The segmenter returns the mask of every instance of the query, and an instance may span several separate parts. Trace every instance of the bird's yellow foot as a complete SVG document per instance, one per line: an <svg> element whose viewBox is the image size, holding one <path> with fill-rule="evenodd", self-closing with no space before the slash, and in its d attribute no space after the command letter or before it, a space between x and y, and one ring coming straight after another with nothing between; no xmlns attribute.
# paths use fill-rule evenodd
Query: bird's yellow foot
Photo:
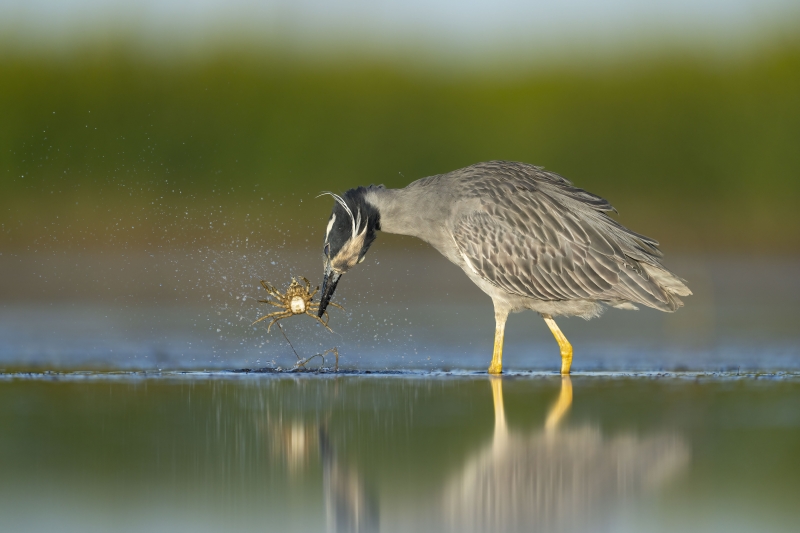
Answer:
<svg viewBox="0 0 800 533"><path fill-rule="evenodd" d="M488 374L498 375L502 373L502 364L498 362L493 361L488 369Z"/></svg>

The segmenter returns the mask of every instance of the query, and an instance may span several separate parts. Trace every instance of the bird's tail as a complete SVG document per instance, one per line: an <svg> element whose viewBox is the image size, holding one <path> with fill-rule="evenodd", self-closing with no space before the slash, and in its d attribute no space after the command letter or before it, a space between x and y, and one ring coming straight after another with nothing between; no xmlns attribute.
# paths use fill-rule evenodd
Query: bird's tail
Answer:
<svg viewBox="0 0 800 533"><path fill-rule="evenodd" d="M682 307L683 303L679 296L687 296L692 294L685 281L670 272L661 266L648 263L636 262L635 269L622 269L621 283L613 289L617 298L608 299L607 303L613 307L624 309L636 309L635 304L639 303L666 312L673 312Z"/></svg>
<svg viewBox="0 0 800 533"><path fill-rule="evenodd" d="M692 291L686 286L686 281L661 267L645 263L639 263L649 276L657 283L668 293L678 296L687 296L692 295Z"/></svg>
<svg viewBox="0 0 800 533"><path fill-rule="evenodd" d="M686 281L660 266L644 263L639 263L650 278L654 282L662 289L664 294L667 298L667 304L665 308L659 306L660 309L670 312L672 312L683 306L683 301L677 296L689 296L693 292L686 286Z"/></svg>

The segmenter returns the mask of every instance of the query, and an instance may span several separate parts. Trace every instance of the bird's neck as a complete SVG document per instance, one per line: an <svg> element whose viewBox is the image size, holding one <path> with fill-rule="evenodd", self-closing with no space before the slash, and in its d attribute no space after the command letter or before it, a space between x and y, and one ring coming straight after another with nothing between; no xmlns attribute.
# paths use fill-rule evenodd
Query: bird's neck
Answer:
<svg viewBox="0 0 800 533"><path fill-rule="evenodd" d="M389 233L418 237L436 246L436 238L434 228L442 223L437 215L441 214L441 209L437 209L432 195L426 193L424 189L418 187L412 188L407 187L402 189L381 189L371 190L364 199L376 207L380 215L380 230Z"/></svg>

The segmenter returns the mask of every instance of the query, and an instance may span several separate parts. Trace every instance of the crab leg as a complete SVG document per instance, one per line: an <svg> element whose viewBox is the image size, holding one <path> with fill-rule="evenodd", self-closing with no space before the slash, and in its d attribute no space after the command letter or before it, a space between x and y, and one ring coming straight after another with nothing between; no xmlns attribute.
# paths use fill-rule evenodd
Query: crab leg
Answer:
<svg viewBox="0 0 800 533"><path fill-rule="evenodd" d="M274 287L269 285L267 281L261 280L260 283L269 294L275 296L279 296L282 294Z"/></svg>
<svg viewBox="0 0 800 533"><path fill-rule="evenodd" d="M287 311L279 312L281 311L277 311L264 316L263 316L252 323L251 325L253 325L259 322L269 318L276 317L285 318L292 315L291 311ZM281 315L285 315L286 316L279 316Z"/></svg>
<svg viewBox="0 0 800 533"><path fill-rule="evenodd" d="M270 304L274 306L284 308L284 310L286 306L283 304L278 302L274 302L269 300L258 300L259 303L265 303Z"/></svg>
<svg viewBox="0 0 800 533"><path fill-rule="evenodd" d="M271 326L275 324L280 320L284 318L288 318L294 314L290 311L286 311L288 312L283 313L279 316L273 319L268 326L267 334L271 331Z"/></svg>
<svg viewBox="0 0 800 533"><path fill-rule="evenodd" d="M309 310L316 311L320 310L319 309L319 303L311 303L309 306ZM333 306L338 308L344 311L345 309L340 305L333 302L329 302L329 306ZM327 316L327 311L325 313Z"/></svg>
<svg viewBox="0 0 800 533"><path fill-rule="evenodd" d="M324 321L320 318L314 314L310 313L308 310L304 313L318 321L321 324L329 331L332 332L332 329L327 325L327 321ZM327 312L325 312L324 315L327 315Z"/></svg>

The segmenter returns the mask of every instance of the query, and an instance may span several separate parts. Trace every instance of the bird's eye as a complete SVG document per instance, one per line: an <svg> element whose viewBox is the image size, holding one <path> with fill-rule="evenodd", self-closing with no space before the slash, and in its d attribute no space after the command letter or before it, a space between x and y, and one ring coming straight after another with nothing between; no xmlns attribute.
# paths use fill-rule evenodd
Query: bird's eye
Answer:
<svg viewBox="0 0 800 533"><path fill-rule="evenodd" d="M330 249L330 245L329 244L325 244L324 249L324 255L328 256L329 254Z"/></svg>

